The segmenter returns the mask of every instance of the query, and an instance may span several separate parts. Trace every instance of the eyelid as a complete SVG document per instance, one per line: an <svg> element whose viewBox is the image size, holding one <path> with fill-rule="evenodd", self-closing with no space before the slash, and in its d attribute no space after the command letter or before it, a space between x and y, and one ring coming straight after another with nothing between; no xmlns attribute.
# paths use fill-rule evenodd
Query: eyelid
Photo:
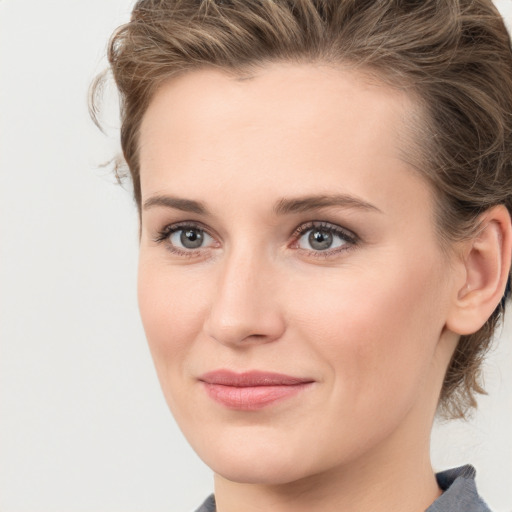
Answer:
<svg viewBox="0 0 512 512"><path fill-rule="evenodd" d="M211 229L206 226L198 221L180 221L167 224L162 228L157 230L156 236L152 240L156 242L166 238L171 234L176 231L183 229L189 228L196 229L203 231L213 238L217 238L213 233L212 235Z"/></svg>
<svg viewBox="0 0 512 512"><path fill-rule="evenodd" d="M152 238L155 243L160 244L164 244L167 250L174 254L187 257L195 257L203 255L205 250L217 247L219 245L217 236L213 234L209 228L200 222L196 221L180 221L165 225L162 229L158 230L156 236ZM216 242L214 245L211 245L194 249L190 249L182 248L172 244L170 241L170 236L174 233L181 230L185 230L188 229L196 229L204 232Z"/></svg>
<svg viewBox="0 0 512 512"><path fill-rule="evenodd" d="M348 229L333 223L326 221L310 221L300 225L296 228L292 235L293 238L298 238L304 234L312 229L323 229L334 233L342 236L348 240L354 243L358 241L359 237L352 231Z"/></svg>
<svg viewBox="0 0 512 512"><path fill-rule="evenodd" d="M296 228L291 235L291 241L287 246L303 253L307 253L310 257L321 258L329 258L352 249L360 242L360 238L352 231L337 224L322 220L316 220L303 223ZM156 236L152 238L155 243L164 244L171 253L187 257L195 257L200 256L210 249L220 247L219 237L208 227L199 221L192 221L186 220L168 224L158 231ZM347 243L332 249L321 250L306 249L298 247L298 243L301 237L306 233L314 228L328 231L344 239ZM169 239L171 235L177 231L188 228L197 229L203 231L214 240L215 243L204 247L200 247L196 249L189 249L181 248L172 244Z"/></svg>
<svg viewBox="0 0 512 512"><path fill-rule="evenodd" d="M333 223L325 221L311 221L300 225L292 234L292 242L291 247L296 250L307 254L312 257L319 258L325 258L334 257L341 253L352 249L360 242L360 238L352 231ZM313 229L321 229L341 237L348 243L332 249L320 250L306 249L299 247L299 241L302 236Z"/></svg>

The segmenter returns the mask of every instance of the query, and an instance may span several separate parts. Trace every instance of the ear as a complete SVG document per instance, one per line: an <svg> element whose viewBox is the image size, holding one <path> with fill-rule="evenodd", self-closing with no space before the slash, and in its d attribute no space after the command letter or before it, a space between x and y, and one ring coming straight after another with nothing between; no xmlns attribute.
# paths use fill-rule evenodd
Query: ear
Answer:
<svg viewBox="0 0 512 512"><path fill-rule="evenodd" d="M456 285L455 295L446 325L448 329L460 335L469 335L479 330L495 310L503 296L509 275L512 255L512 227L510 215L504 205L499 205L484 212L479 219L480 228L472 238L463 242L462 271L462 277Z"/></svg>

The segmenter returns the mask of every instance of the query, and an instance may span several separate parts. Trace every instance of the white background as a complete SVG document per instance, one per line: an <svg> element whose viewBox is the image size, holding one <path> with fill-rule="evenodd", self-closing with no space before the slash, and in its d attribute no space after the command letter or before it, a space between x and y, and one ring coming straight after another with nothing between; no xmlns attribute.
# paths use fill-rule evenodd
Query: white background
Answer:
<svg viewBox="0 0 512 512"><path fill-rule="evenodd" d="M0 512L165 512L193 510L212 489L210 472L189 448L174 423L163 400L144 339L136 304L137 217L129 192L116 185L108 169L99 166L117 150L115 129L106 138L89 121L86 104L87 88L94 75L105 67L104 56L107 38L115 27L129 18L130 0L0 0L0 336ZM487 365L486 378L491 396L482 398L480 411L472 422L438 426L434 432L433 455L436 470L470 461L478 468L478 487L496 512L512 512L512 326L507 327ZM512 23L512 0L496 2Z"/></svg>

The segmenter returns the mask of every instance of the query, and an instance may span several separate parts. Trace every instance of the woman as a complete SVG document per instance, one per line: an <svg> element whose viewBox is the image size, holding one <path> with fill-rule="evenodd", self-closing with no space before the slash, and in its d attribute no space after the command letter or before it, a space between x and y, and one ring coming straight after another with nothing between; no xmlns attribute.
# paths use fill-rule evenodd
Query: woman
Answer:
<svg viewBox="0 0 512 512"><path fill-rule="evenodd" d="M215 492L198 511L420 510L489 510L476 491L470 466L435 475L430 462L429 439L435 412L460 418L476 405L475 394L483 392L477 377L482 358L502 311L512 252L512 55L509 36L491 0L354 1L296 0L141 0L135 5L131 21L112 37L109 58L122 100L122 144L140 214L139 302L143 323L164 395L186 438L215 474Z"/></svg>

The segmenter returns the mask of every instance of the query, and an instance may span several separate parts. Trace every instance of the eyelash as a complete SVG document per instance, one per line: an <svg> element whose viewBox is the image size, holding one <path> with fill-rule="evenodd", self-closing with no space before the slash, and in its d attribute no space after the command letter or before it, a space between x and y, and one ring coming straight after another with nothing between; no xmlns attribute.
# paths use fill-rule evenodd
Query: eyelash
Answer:
<svg viewBox="0 0 512 512"><path fill-rule="evenodd" d="M190 249L182 249L170 243L170 236L179 231L190 229L198 230L202 231L210 236L207 229L199 223L195 222L184 222L167 225L161 230L153 241L160 244L165 243L166 249L170 251L170 252L179 256L191 258L192 257L196 257L201 255L201 248L196 250Z"/></svg>
<svg viewBox="0 0 512 512"><path fill-rule="evenodd" d="M359 238L355 233L334 224L324 221L312 221L303 224L295 229L291 236L293 241L290 246L303 253L307 253L310 257L327 259L354 248L359 242ZM195 222L184 222L167 225L161 230L154 239L157 244L165 243L166 248L172 253L184 257L197 257L201 255L204 248L192 249L182 249L170 243L169 239L172 234L184 230L191 229L201 231L214 238L202 224ZM345 242L341 247L337 247L333 249L319 250L310 250L298 247L298 245L302 236L313 229L329 233L338 237Z"/></svg>
<svg viewBox="0 0 512 512"><path fill-rule="evenodd" d="M322 258L326 259L347 251L354 248L358 244L359 239L355 233L336 225L325 221L312 221L301 225L296 229L292 235L293 240L292 245L298 250L302 252L307 252L309 256L317 258ZM342 246L331 249L321 250L313 250L303 249L298 246L301 237L308 232L315 229L326 232L331 234L337 236L345 242Z"/></svg>

